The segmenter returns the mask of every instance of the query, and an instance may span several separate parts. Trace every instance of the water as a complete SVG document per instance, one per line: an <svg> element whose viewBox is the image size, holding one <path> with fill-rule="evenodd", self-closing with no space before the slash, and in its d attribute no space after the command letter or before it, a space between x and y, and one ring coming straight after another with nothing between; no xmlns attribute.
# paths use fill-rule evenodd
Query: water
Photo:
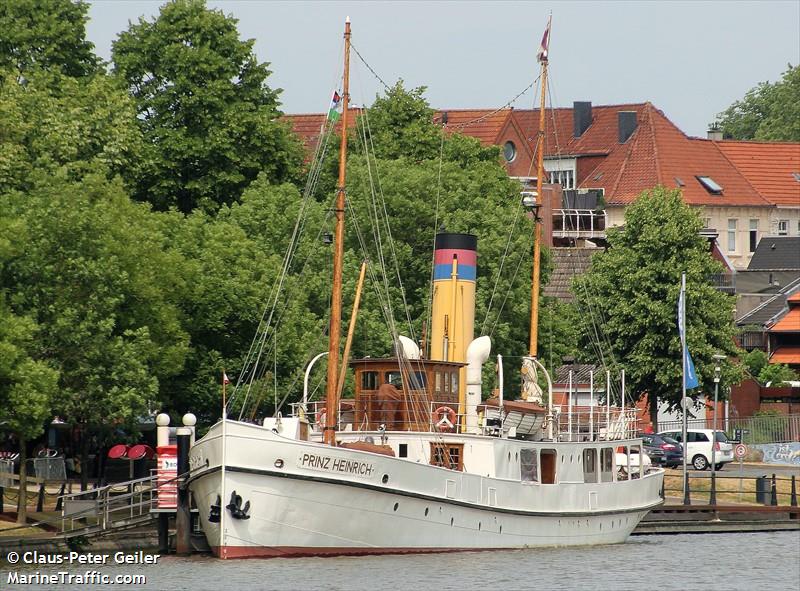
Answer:
<svg viewBox="0 0 800 591"><path fill-rule="evenodd" d="M105 574L141 574L147 577L146 585L64 585L8 584L7 564L0 567L0 589L123 589L215 591L231 590L308 591L414 591L523 590L672 591L739 591L800 591L800 532L790 532L656 536L634 536L624 545L566 549L537 549L506 551L370 557L313 558L222 561L206 556L188 558L162 557L157 565L121 566L20 567L18 573L70 571L75 574L95 569Z"/></svg>

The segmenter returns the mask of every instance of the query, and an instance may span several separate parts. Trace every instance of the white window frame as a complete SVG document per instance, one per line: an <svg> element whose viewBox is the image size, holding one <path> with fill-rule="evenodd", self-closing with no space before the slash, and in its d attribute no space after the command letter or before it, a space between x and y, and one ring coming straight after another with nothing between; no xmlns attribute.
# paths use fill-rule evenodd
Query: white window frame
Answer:
<svg viewBox="0 0 800 591"><path fill-rule="evenodd" d="M552 182L558 183L566 190L575 189L577 185L576 180L576 158L562 158L560 159L552 159L544 161L544 166L546 173L546 177Z"/></svg>
<svg viewBox="0 0 800 591"><path fill-rule="evenodd" d="M738 228L738 219L728 219L727 242L727 252L737 252L736 245L736 236Z"/></svg>
<svg viewBox="0 0 800 591"><path fill-rule="evenodd" d="M748 236L749 242L749 252L753 253L757 247L758 243L758 233L759 219L750 219L749 226L749 232ZM755 234L755 240L752 239Z"/></svg>
<svg viewBox="0 0 800 591"><path fill-rule="evenodd" d="M777 236L789 236L789 219L780 219L777 223Z"/></svg>

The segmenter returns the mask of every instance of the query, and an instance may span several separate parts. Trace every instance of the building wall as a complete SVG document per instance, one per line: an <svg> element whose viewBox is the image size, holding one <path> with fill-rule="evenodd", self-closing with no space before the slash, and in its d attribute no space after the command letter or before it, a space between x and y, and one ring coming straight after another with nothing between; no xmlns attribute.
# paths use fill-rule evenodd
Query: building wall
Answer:
<svg viewBox="0 0 800 591"><path fill-rule="evenodd" d="M790 219L789 235L796 236L798 231L798 216L800 216L800 209L787 209L776 212L776 207L721 207L706 206L698 208L706 227L717 230L720 248L736 269L746 269L754 252L750 250L750 223L753 219L757 224L756 245L762 237L777 234L773 229L777 227L777 219ZM624 207L615 206L607 208L609 225L614 226L624 225ZM731 220L735 220L735 240L731 242L729 238L729 225Z"/></svg>

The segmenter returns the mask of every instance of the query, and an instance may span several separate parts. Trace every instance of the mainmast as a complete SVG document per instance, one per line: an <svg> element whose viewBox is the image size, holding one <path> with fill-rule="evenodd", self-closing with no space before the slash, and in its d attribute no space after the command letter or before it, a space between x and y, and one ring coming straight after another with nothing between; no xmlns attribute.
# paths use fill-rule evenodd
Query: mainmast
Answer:
<svg viewBox="0 0 800 591"><path fill-rule="evenodd" d="M552 17L550 17L538 53L538 59L541 65L541 91L539 125L536 150L537 158L536 207L534 211L534 231L533 262L531 296L531 306L529 355L535 359L538 355L538 325L540 281L540 270L542 226L538 211L542 204L543 196L542 190L544 171L543 162L545 142L545 106L547 79L548 51L550 28Z"/></svg>
<svg viewBox="0 0 800 591"><path fill-rule="evenodd" d="M335 435L338 419L338 385L341 324L342 272L344 249L344 226L347 138L349 91L350 22L349 16L345 21L344 44L344 69L342 95L341 139L338 182L334 213L335 219L333 273L331 311L329 333L329 348L326 390L326 409L323 442L330 445L335 445Z"/></svg>

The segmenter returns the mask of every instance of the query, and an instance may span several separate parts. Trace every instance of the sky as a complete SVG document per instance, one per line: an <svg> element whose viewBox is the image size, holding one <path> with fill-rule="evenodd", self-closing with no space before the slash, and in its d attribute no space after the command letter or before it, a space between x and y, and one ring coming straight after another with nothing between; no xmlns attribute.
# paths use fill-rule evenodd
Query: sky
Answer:
<svg viewBox="0 0 800 591"><path fill-rule="evenodd" d="M800 0L655 2L552 1L548 2L438 2L344 1L211 1L207 4L237 18L241 39L254 39L257 59L271 63L268 86L283 89L280 99L284 113L326 112L342 71L342 35L346 15L352 20L352 43L368 66L354 53L351 59L351 102L368 106L383 87L376 76L391 85L401 78L407 88L427 86L425 96L434 109L498 108L508 103L538 76L536 52L550 12L553 18L549 70L551 104L562 108L587 99L596 105L651 101L687 134L702 137L718 114L760 82L779 80L789 64L800 64ZM141 17L152 21L163 2L144 0L100 0L91 2L87 34L102 59L110 60L113 40ZM512 104L516 108L533 108L535 100L530 90Z"/></svg>

